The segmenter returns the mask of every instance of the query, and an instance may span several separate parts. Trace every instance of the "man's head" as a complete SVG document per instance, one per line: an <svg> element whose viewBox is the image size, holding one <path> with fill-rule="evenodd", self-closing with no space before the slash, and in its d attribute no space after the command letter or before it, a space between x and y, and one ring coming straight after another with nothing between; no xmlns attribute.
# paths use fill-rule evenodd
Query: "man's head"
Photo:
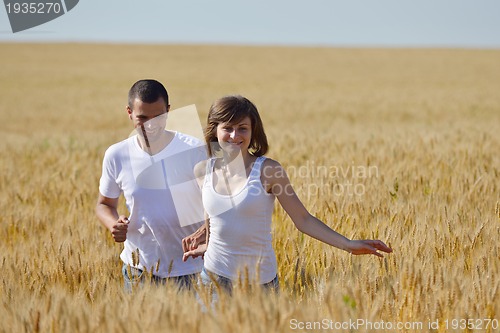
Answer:
<svg viewBox="0 0 500 333"><path fill-rule="evenodd" d="M156 102L160 98L162 98L168 108L169 104L169 98L168 93L164 86L159 82L155 80L149 79L144 80L139 80L130 88L128 96L128 105L132 110L135 99L139 99L141 101L145 103L152 103Z"/></svg>
<svg viewBox="0 0 500 333"><path fill-rule="evenodd" d="M155 80L139 80L131 88L129 92L129 100L126 108L130 119L132 120L133 125L138 131L138 133L146 139L146 145L149 146L149 142L155 142L161 137L164 132L166 124L167 113L170 107L168 103L168 93L162 84Z"/></svg>

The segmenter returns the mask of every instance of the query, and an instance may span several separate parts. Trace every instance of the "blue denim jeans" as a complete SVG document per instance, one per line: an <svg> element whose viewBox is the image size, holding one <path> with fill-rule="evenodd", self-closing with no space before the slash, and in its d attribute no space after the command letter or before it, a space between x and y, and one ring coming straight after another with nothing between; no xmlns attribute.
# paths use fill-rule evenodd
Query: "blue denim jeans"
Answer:
<svg viewBox="0 0 500 333"><path fill-rule="evenodd" d="M222 291L226 292L230 295L232 294L233 282L231 279L221 276L212 272L210 272L203 268L200 274L200 280L202 285L206 287L211 287L214 283L219 286ZM279 282L277 274L274 279L267 283L261 285L264 291L269 292L279 293ZM212 304L218 301L218 297L215 288L211 288L212 296Z"/></svg>
<svg viewBox="0 0 500 333"><path fill-rule="evenodd" d="M124 288L125 292L130 293L135 289L143 285L149 280L150 283L157 285L165 285L168 283L172 283L176 285L179 290L188 290L192 289L193 284L197 279L198 274L194 274L172 277L167 278L163 278L153 275L150 276L142 270L137 268L131 267L129 268L127 264L123 264L122 269L122 274L124 278Z"/></svg>

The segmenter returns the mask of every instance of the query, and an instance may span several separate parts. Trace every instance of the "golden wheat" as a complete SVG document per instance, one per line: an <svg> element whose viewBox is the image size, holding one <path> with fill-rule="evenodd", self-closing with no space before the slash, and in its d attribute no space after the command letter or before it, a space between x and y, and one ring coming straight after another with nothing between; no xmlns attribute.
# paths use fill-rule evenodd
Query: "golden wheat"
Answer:
<svg viewBox="0 0 500 333"><path fill-rule="evenodd" d="M1 198L0 253L0 307L2 332L131 332L155 330L179 332L276 332L307 331L294 325L332 320L339 322L361 319L374 322L422 322L424 326L391 331L429 332L428 322L440 321L434 331L443 332L453 319L500 319L499 291L500 185L500 52L484 50L399 50L265 47L42 44L0 44L2 68L0 74L1 156L0 179ZM353 256L300 234L280 206L275 209L273 227L274 244L278 259L281 294L272 298L239 285L232 298L222 298L213 311L204 312L192 293L178 293L174 288L147 286L130 295L123 293L119 254L121 248L99 224L93 213L103 152L111 144L127 137L131 129L124 109L128 89L137 79L151 77L161 81L170 89L172 109L196 103L203 121L211 101L225 94L240 93L254 101L261 112L271 145L270 156L282 162L306 207L332 227L351 238L380 238L394 247L394 253L383 258ZM354 331L371 331L366 325ZM373 171L363 175L358 168ZM201 301L209 299L200 291Z"/></svg>

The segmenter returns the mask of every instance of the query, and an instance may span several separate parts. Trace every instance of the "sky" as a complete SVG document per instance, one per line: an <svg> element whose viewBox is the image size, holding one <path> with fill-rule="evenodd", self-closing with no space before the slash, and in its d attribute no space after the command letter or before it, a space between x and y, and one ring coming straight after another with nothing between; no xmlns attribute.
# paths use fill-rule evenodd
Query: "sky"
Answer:
<svg viewBox="0 0 500 333"><path fill-rule="evenodd" d="M500 48L500 0L347 0L343 1L331 0L256 0L252 1L226 0L80 0L76 7L54 20L22 32L12 33L5 6L0 7L0 41L33 42L74 42L204 44L279 45L361 47L407 47Z"/></svg>

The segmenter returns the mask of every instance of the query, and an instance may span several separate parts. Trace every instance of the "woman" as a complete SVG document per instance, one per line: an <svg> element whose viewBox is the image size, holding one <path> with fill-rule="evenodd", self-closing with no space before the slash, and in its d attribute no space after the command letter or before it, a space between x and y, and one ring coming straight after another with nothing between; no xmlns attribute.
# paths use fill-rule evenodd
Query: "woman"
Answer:
<svg viewBox="0 0 500 333"><path fill-rule="evenodd" d="M378 251L389 253L393 250L379 240L350 240L331 229L308 212L297 196L291 185L287 175L280 163L264 156L269 148L261 119L254 104L242 96L226 96L214 102L210 109L205 134L210 159L197 165L195 172L202 190L204 208L208 216L206 223L206 243L196 245L196 235L183 240L185 248L184 260L193 257L204 256L204 268L201 274L203 283L207 284L214 279L223 287L230 292L234 282L243 277L252 282L274 289L278 289L277 269L276 258L272 247L271 223L275 197L291 218L298 230L325 243L356 255L371 254L382 257Z"/></svg>

